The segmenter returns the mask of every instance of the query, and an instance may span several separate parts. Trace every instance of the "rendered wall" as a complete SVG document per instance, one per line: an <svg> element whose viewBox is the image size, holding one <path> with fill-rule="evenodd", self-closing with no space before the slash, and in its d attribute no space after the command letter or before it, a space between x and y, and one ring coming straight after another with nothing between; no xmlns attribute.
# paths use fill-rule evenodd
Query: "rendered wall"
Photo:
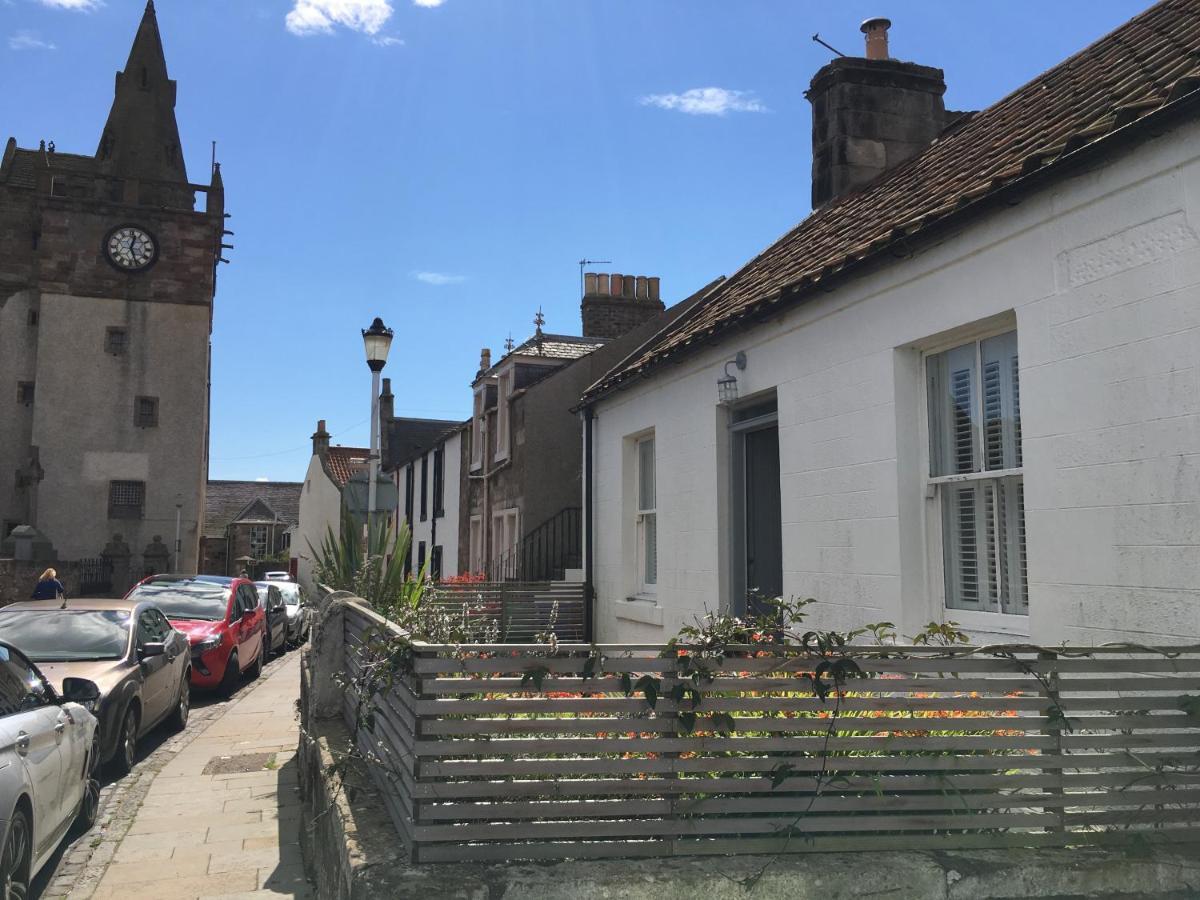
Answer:
<svg viewBox="0 0 1200 900"><path fill-rule="evenodd" d="M778 389L785 594L819 599L808 624L824 629L890 619L909 635L930 619L954 619L972 627L975 637L1097 643L1117 638L1174 642L1200 636L1200 125L1179 128L968 225L961 232L672 366L598 404L596 424L595 578L599 640L658 640L706 609L722 608L729 580L729 440L715 385L724 361L739 349L748 353L748 367L738 375L742 395ZM942 608L941 572L931 565L931 521L938 510L925 491L924 386L921 382L920 349L928 339L989 320L997 328L1015 321L1019 344L1030 616L1018 622ZM628 512L630 436L654 428L657 442L658 579L656 602L629 602L633 565Z"/></svg>

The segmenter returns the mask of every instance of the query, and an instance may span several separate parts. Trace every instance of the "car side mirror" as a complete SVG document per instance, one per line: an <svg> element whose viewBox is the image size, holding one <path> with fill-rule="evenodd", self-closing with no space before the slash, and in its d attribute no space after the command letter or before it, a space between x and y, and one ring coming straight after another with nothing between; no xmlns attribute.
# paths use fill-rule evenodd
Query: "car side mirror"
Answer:
<svg viewBox="0 0 1200 900"><path fill-rule="evenodd" d="M165 654L166 650L165 642L148 642L139 646L138 651L140 658L144 659Z"/></svg>
<svg viewBox="0 0 1200 900"><path fill-rule="evenodd" d="M63 682L62 698L67 701L83 704L94 703L100 699L101 693L97 684L91 680L75 677L66 677Z"/></svg>

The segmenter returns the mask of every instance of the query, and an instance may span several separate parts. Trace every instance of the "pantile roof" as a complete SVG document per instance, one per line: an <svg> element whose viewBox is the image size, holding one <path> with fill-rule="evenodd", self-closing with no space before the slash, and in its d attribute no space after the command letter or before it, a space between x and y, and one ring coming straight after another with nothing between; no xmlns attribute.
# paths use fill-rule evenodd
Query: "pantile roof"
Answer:
<svg viewBox="0 0 1200 900"><path fill-rule="evenodd" d="M299 482L273 482L218 480L209 480L207 484L204 526L204 537L223 538L227 526L236 521L273 521L276 514L281 524L290 525L298 523L300 498L303 484Z"/></svg>
<svg viewBox="0 0 1200 900"><path fill-rule="evenodd" d="M369 449L338 446L330 446L325 457L325 468L339 489L344 487L354 473L366 467L369 460Z"/></svg>
<svg viewBox="0 0 1200 900"><path fill-rule="evenodd" d="M772 315L859 264L893 252L913 236L1012 187L1061 170L1094 147L1130 130L1140 119L1195 98L1200 81L1200 0L1164 0L986 109L956 121L922 153L855 192L839 197L816 211L730 277L693 310L604 377L583 398L588 403L662 363L711 344L716 334L762 315Z"/></svg>

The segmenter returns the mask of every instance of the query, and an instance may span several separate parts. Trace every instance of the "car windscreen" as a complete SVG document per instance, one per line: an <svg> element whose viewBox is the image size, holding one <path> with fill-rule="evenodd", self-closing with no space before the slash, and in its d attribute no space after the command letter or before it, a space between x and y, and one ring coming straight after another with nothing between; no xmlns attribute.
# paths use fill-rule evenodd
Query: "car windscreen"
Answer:
<svg viewBox="0 0 1200 900"><path fill-rule="evenodd" d="M228 586L202 582L148 582L137 587L130 595L129 599L153 601L169 619L185 619L215 621L224 620L227 608Z"/></svg>
<svg viewBox="0 0 1200 900"><path fill-rule="evenodd" d="M121 610L100 610L96 611L58 609L54 610L0 610L0 639L19 648L34 662L118 659L125 656L129 643L130 612Z"/></svg>
<svg viewBox="0 0 1200 900"><path fill-rule="evenodd" d="M286 604L290 606L296 606L300 604L300 591L299 586L295 584L282 583L275 585L282 595Z"/></svg>

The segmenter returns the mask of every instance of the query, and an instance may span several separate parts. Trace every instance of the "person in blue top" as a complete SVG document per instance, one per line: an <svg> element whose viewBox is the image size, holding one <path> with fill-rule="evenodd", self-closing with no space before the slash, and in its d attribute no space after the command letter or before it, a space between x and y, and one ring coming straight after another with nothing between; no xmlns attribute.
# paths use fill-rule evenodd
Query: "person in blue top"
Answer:
<svg viewBox="0 0 1200 900"><path fill-rule="evenodd" d="M65 596L65 590L63 585L57 578L56 570L48 567L42 574L30 598L34 600L57 599Z"/></svg>

